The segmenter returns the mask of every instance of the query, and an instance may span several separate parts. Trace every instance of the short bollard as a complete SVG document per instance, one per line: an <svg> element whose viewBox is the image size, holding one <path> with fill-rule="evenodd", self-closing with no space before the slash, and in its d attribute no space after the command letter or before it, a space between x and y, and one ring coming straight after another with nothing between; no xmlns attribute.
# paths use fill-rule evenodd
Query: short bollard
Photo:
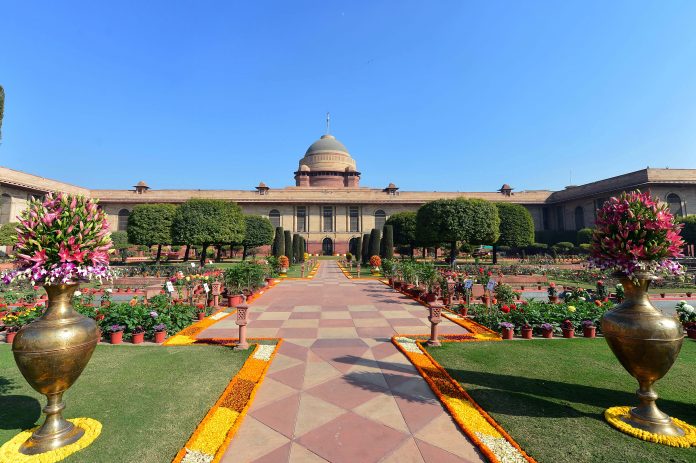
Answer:
<svg viewBox="0 0 696 463"><path fill-rule="evenodd" d="M356 268L357 270L357 276L359 279L361 270L361 265L362 264L358 263Z"/></svg>
<svg viewBox="0 0 696 463"><path fill-rule="evenodd" d="M212 288L213 304L215 308L219 307L219 299L221 292L222 283L218 282L214 282L213 284L212 282Z"/></svg>
<svg viewBox="0 0 696 463"><path fill-rule="evenodd" d="M305 274L305 265L303 262L301 265L301 278L304 278Z"/></svg>
<svg viewBox="0 0 696 463"><path fill-rule="evenodd" d="M239 327L239 342L235 349L240 350L245 350L249 348L246 337L246 330L248 321L247 318L248 307L246 303L243 303L237 307L237 316L236 323Z"/></svg>
<svg viewBox="0 0 696 463"><path fill-rule="evenodd" d="M442 307L439 303L435 303L429 306L430 315L428 319L431 323L431 338L427 341L427 345L436 347L441 345L438 339L438 325L441 321L441 313Z"/></svg>

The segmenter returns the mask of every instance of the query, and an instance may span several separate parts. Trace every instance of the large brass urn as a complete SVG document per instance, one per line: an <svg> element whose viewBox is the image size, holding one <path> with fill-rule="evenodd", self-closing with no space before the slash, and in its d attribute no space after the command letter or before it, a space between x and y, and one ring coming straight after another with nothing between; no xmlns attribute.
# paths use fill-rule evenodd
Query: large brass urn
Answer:
<svg viewBox="0 0 696 463"><path fill-rule="evenodd" d="M624 302L604 315L601 321L602 332L611 349L622 365L638 381L639 387L637 393L639 405L630 409L629 414L622 419L631 426L653 433L671 436L681 436L685 433L676 426L668 415L659 410L655 403L658 396L653 389L653 384L667 373L677 358L681 348L684 336L682 327L676 318L665 315L651 304L648 295L648 286L655 277L648 274L638 274L636 281L626 278L621 279L626 293Z"/></svg>
<svg viewBox="0 0 696 463"><path fill-rule="evenodd" d="M20 448L21 453L32 455L56 449L75 442L84 434L84 430L75 426L62 417L62 411L65 407L62 397L80 375L91 357L99 338L98 330L95 321L76 312L71 305L71 300L78 284L45 285L48 296L48 306L44 315L39 319L25 326L17 333L12 347L16 363L24 377L35 390L47 397L47 404L43 410L46 415L45 421Z"/></svg>

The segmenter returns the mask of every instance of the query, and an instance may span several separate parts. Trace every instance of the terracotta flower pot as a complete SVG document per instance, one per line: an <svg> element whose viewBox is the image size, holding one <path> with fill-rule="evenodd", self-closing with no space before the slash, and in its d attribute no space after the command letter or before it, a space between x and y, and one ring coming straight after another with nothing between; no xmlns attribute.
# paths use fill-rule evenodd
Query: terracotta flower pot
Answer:
<svg viewBox="0 0 696 463"><path fill-rule="evenodd" d="M542 334L543 338L545 338L550 339L548 338L553 338L553 329L547 329L549 330L542 329Z"/></svg>
<svg viewBox="0 0 696 463"><path fill-rule="evenodd" d="M521 335L523 339L532 339L533 335L533 330L531 327L527 328L523 328L525 327L521 328Z"/></svg>
<svg viewBox="0 0 696 463"><path fill-rule="evenodd" d="M686 297L690 297L689 298L692 296L692 292L686 292Z"/></svg>
<svg viewBox="0 0 696 463"><path fill-rule="evenodd" d="M696 329L688 329L687 332L688 337L692 339L696 339Z"/></svg>
<svg viewBox="0 0 696 463"><path fill-rule="evenodd" d="M564 338L574 338L575 329L564 329L566 328L562 329Z"/></svg>
<svg viewBox="0 0 696 463"><path fill-rule="evenodd" d="M459 312L461 316L467 316L468 312L468 308L470 308L466 305L465 305L460 308Z"/></svg>
<svg viewBox="0 0 696 463"><path fill-rule="evenodd" d="M198 312L197 314L197 318L199 321L204 320L206 315L205 312Z"/></svg>
<svg viewBox="0 0 696 463"><path fill-rule="evenodd" d="M110 335L110 343L113 344L121 344L123 340L123 334L122 330L117 332L111 332Z"/></svg>
<svg viewBox="0 0 696 463"><path fill-rule="evenodd" d="M155 332L154 333L154 342L160 344L164 342L166 337L166 331L157 331Z"/></svg>
<svg viewBox="0 0 696 463"><path fill-rule="evenodd" d="M7 332L6 335L6 343L11 344L12 344L17 332L13 331L14 332Z"/></svg>
<svg viewBox="0 0 696 463"><path fill-rule="evenodd" d="M132 336L132 343L135 344L139 344L144 342L144 332L139 332L141 333L133 333Z"/></svg>
<svg viewBox="0 0 696 463"><path fill-rule="evenodd" d="M583 336L587 338L595 338L596 336L596 327L583 327Z"/></svg>
<svg viewBox="0 0 696 463"><path fill-rule="evenodd" d="M436 301L437 299L437 294L432 292L424 294L426 295L424 297L426 303L432 303Z"/></svg>
<svg viewBox="0 0 696 463"><path fill-rule="evenodd" d="M488 304L488 300L489 300L488 296L484 296L486 295L482 296L481 295L481 299L482 303L487 305Z"/></svg>
<svg viewBox="0 0 696 463"><path fill-rule="evenodd" d="M236 307L241 304L242 304L243 300L243 295L241 294L236 294L238 295L229 296L228 299L228 303L229 307Z"/></svg>
<svg viewBox="0 0 696 463"><path fill-rule="evenodd" d="M549 296L549 302L554 304L558 303L559 298L557 297L559 296Z"/></svg>
<svg viewBox="0 0 696 463"><path fill-rule="evenodd" d="M507 340L512 340L514 335L514 329L508 328L502 328L502 339Z"/></svg>
<svg viewBox="0 0 696 463"><path fill-rule="evenodd" d="M666 297L666 293L660 293L661 298L665 298Z"/></svg>

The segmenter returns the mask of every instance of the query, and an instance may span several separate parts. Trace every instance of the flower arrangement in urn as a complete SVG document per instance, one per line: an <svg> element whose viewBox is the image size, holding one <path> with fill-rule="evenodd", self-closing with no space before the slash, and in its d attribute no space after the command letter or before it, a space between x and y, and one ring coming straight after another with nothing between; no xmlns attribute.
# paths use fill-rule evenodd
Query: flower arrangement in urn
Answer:
<svg viewBox="0 0 696 463"><path fill-rule="evenodd" d="M379 255L374 255L372 257L371 255L369 262L371 267L372 273L376 274L377 273L378 273L380 268L382 264L382 261Z"/></svg>
<svg viewBox="0 0 696 463"><path fill-rule="evenodd" d="M676 317L666 315L651 305L647 292L650 282L660 274L680 275L684 270L674 259L682 256L683 241L680 235L681 225L676 223L666 204L660 203L649 194L635 191L611 198L597 213L596 226L592 236L590 266L614 272L621 280L625 295L624 302L604 314L601 321L601 329L609 346L622 365L640 383L637 393L639 405L632 408L617 421L608 420L621 430L635 436L644 438L646 432L659 442L664 436L675 437L684 436L686 432L656 406L657 393L653 389L653 384L667 373L678 356L684 338L683 329Z"/></svg>
<svg viewBox="0 0 696 463"><path fill-rule="evenodd" d="M287 271L289 267L289 260L287 256L281 255L278 259L278 263L280 268L280 272L279 272L281 277L286 277L287 275Z"/></svg>
<svg viewBox="0 0 696 463"><path fill-rule="evenodd" d="M48 295L48 305L42 316L31 323L24 325L17 333L13 342L13 351L16 363L23 375L34 389L47 396L49 406L44 409L46 420L19 449L24 455L35 455L76 442L84 435L84 430L61 417L64 406L62 396L80 375L88 362L99 339L99 332L95 321L76 312L72 306L73 296L81 281L110 278L109 255L112 246L107 218L96 202L81 196L64 193L49 194L43 199L33 199L19 217L15 257L16 268L4 274L2 280L7 284L19 280L30 280L32 285L43 285Z"/></svg>

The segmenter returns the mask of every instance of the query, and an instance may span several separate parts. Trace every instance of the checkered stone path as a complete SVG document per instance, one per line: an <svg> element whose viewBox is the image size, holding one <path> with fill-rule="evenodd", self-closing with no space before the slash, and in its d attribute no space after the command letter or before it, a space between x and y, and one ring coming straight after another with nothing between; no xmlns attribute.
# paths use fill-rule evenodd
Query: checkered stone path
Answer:
<svg viewBox="0 0 696 463"><path fill-rule="evenodd" d="M333 261L323 261L314 280L288 280L274 288L250 306L249 337L283 337L284 341L243 423L221 461L225 463L331 462L342 463L409 462L479 462L485 460L458 428L413 366L391 343L390 338L395 334L422 334L430 332L426 308L377 281L365 280L348 280ZM201 333L200 337L236 337L237 329L232 316ZM441 333L463 333L463 328L443 319Z"/></svg>

